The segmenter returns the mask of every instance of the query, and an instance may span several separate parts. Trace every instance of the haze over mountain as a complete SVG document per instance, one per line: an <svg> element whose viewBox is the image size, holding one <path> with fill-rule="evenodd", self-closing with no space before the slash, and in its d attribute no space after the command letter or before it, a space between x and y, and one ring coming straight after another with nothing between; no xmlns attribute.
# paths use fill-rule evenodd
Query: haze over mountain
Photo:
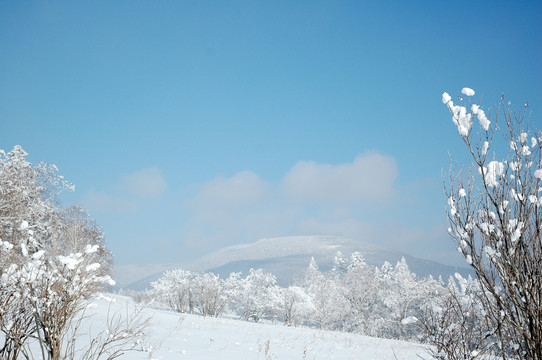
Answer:
<svg viewBox="0 0 542 360"><path fill-rule="evenodd" d="M290 236L284 237L261 239L255 242L226 247L186 264L125 265L114 268L114 277L117 282L117 288L140 290L150 287L150 283L156 280L167 270L179 267L197 272L212 272L226 277L232 272L248 273L250 268L261 268L274 274L277 278L277 282L282 286L290 285L307 267L313 256L322 272L332 268L335 255L339 250L346 258L356 251L361 253L369 265L380 267L386 260L393 265L404 256L410 268L419 278L431 275L435 277L441 276L445 279L456 272L464 274L470 273L470 269L445 265L429 260L417 258L404 253L365 242L343 237L331 236Z"/></svg>

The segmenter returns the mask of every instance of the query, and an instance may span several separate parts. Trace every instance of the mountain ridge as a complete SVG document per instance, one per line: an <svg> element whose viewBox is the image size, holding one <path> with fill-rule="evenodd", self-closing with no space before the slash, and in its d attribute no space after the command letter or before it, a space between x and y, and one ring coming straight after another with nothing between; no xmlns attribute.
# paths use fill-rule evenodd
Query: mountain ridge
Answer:
<svg viewBox="0 0 542 360"><path fill-rule="evenodd" d="M435 278L441 276L445 279L456 272L467 274L472 273L469 269L441 264L430 260L418 258L396 250L386 248L370 243L339 236L319 236L291 236L260 239L254 242L225 247L187 263L182 264L142 265L138 270L136 265L129 265L115 268L114 276L120 275L117 288L140 290L150 287L150 283L158 279L165 271L179 267L196 272L213 272L222 276L227 276L232 272L240 272L246 274L250 268L260 268L275 275L279 285L284 286L290 285L308 266L312 257L323 272L331 269L335 255L339 250L346 259L355 251L362 254L368 265L380 267L387 261L393 265L404 257L412 271L419 277L425 277L431 275ZM130 273L132 277L126 276L126 272Z"/></svg>

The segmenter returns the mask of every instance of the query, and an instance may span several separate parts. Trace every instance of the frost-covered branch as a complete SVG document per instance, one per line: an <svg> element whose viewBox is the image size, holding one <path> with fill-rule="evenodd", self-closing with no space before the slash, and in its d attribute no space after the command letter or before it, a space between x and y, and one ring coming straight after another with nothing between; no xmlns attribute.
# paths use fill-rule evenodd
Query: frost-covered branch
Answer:
<svg viewBox="0 0 542 360"><path fill-rule="evenodd" d="M448 202L449 233L468 263L474 270L480 283L482 301L486 315L494 328L499 342L499 355L503 358L519 358L542 359L542 243L541 236L542 218L541 214L542 204L542 134L535 129L529 129L528 120L522 112L516 112L510 103L501 103L493 119L487 116L481 106L472 103L470 99L474 94L473 89L465 88L461 91L469 100L469 107L454 104L448 94L444 93L442 98L452 115L452 120L472 158L472 165L466 177L452 169L446 191ZM478 118L480 127L478 132L472 130L474 116Z"/></svg>

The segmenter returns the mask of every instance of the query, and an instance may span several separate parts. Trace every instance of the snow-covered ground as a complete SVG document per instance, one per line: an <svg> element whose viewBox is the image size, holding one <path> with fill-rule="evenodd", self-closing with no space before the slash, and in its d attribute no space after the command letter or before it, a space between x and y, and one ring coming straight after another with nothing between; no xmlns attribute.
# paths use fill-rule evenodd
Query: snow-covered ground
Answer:
<svg viewBox="0 0 542 360"><path fill-rule="evenodd" d="M280 324L261 324L225 318L207 318L197 315L180 314L168 311L145 308L142 313L151 317L153 323L150 336L142 347L148 349L152 346L152 351L127 352L121 359L249 359L361 359L365 360L404 359L420 359L420 355L427 358L423 348L418 344L400 341L374 338L351 334L296 327L287 327ZM122 296L108 294L106 298L97 299L92 309L95 313L91 320L94 330L104 323L108 313L119 312L125 314L133 305L130 299ZM114 299L112 303L107 297Z"/></svg>

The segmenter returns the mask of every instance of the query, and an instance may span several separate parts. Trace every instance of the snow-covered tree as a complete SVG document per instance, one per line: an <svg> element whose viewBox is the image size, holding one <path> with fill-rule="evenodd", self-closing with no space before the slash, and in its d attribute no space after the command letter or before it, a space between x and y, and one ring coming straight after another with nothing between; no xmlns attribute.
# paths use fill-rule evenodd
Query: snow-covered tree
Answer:
<svg viewBox="0 0 542 360"><path fill-rule="evenodd" d="M481 289L481 298L486 318L491 321L492 334L487 339L498 338L498 353L503 358L517 358L542 359L542 197L540 192L542 187L542 134L530 128L525 112L516 111L512 105L502 102L492 117L471 100L475 92L467 87L461 90L468 103L454 104L449 93L442 94L442 100L452 114L452 119L472 161L468 174L452 169L446 192L448 203L449 233L468 263L476 273ZM473 129L473 123L476 117L480 125L478 132Z"/></svg>
<svg viewBox="0 0 542 360"><path fill-rule="evenodd" d="M411 272L404 256L396 265L394 270L393 285L394 293L392 298L389 298L387 304L391 308L390 316L396 323L396 328L400 333L399 337L404 339L412 337L414 329L411 325L416 322L417 318L420 314L419 310L425 297L424 289L416 278L415 274Z"/></svg>
<svg viewBox="0 0 542 360"><path fill-rule="evenodd" d="M333 265L331 272L337 274L337 276L341 276L345 274L347 270L347 260L344 256L341 251L337 251L337 252L334 258Z"/></svg>
<svg viewBox="0 0 542 360"><path fill-rule="evenodd" d="M257 323L261 318L272 317L277 311L277 304L280 298L278 289L276 285L276 279L274 275L270 273L266 273L261 269L250 269L248 275L244 278L239 280L239 288L235 295L234 301L236 310L244 320L252 320Z"/></svg>
<svg viewBox="0 0 542 360"><path fill-rule="evenodd" d="M350 261L347 268L347 271L342 280L345 291L345 296L349 304L351 313L349 317L345 322L345 330L364 334L368 334L368 325L378 302L378 291L375 273L375 269L367 265L362 255L358 252L353 252L350 257Z"/></svg>
<svg viewBox="0 0 542 360"><path fill-rule="evenodd" d="M333 273L324 273L320 272L314 259L312 259L307 270L302 284L305 288L310 297L314 311L308 320L317 326L322 329L327 329L342 330L344 321L348 316L350 312L349 304L345 297L345 290L341 283L340 278Z"/></svg>
<svg viewBox="0 0 542 360"><path fill-rule="evenodd" d="M304 320L310 316L314 309L310 296L307 293L304 288L297 286L288 286L290 287L280 289L280 296L278 306L280 315L285 325L290 326L297 326L304 322Z"/></svg>

